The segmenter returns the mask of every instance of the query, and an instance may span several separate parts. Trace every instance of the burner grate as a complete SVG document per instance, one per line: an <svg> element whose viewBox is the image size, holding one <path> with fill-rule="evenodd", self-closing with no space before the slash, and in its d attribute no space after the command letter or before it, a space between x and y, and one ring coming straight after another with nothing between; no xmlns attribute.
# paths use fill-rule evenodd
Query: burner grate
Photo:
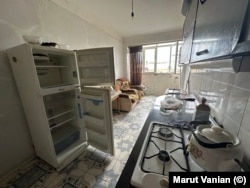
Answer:
<svg viewBox="0 0 250 188"><path fill-rule="evenodd" d="M169 171L190 171L188 162L188 154L186 150L185 140L184 136L182 132L182 126L172 126L171 124L167 124L153 123L151 131L143 154L142 159L141 167L142 171L149 173L154 173L168 176Z"/></svg>
<svg viewBox="0 0 250 188"><path fill-rule="evenodd" d="M160 150L158 154L158 158L162 161L166 162L170 160L170 156L168 152L164 150Z"/></svg>
<svg viewBox="0 0 250 188"><path fill-rule="evenodd" d="M190 122L183 120L176 120L171 122L172 126L180 128L187 130L191 130L192 126L191 127Z"/></svg>

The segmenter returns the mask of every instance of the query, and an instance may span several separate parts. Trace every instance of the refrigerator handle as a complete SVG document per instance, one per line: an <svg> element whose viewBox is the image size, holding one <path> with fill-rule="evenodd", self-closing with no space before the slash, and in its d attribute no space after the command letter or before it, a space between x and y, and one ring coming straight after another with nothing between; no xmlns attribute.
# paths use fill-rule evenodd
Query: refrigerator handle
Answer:
<svg viewBox="0 0 250 188"><path fill-rule="evenodd" d="M82 116L81 107L80 103L77 103L78 113L80 119L82 119Z"/></svg>

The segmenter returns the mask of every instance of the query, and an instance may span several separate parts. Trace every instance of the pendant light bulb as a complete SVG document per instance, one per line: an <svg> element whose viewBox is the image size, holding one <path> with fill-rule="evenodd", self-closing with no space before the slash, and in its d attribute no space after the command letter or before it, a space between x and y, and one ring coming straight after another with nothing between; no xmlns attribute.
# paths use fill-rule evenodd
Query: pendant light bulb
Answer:
<svg viewBox="0 0 250 188"><path fill-rule="evenodd" d="M132 21L134 19L134 15L133 6L133 0L132 1L132 10L131 15Z"/></svg>
<svg viewBox="0 0 250 188"><path fill-rule="evenodd" d="M134 12L131 12L131 18L134 19Z"/></svg>

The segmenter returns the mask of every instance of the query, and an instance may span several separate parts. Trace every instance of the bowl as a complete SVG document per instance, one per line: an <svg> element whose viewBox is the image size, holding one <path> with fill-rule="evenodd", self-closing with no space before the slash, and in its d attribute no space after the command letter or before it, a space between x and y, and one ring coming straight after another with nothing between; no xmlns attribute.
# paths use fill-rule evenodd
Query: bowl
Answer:
<svg viewBox="0 0 250 188"><path fill-rule="evenodd" d="M41 45L43 40L41 37L33 35L23 35L23 39L26 40L24 41L30 44Z"/></svg>

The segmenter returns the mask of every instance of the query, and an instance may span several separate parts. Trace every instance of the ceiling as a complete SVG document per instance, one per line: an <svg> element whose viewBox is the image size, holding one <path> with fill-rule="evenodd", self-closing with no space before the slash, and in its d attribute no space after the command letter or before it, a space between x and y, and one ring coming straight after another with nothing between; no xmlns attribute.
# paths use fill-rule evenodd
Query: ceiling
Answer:
<svg viewBox="0 0 250 188"><path fill-rule="evenodd" d="M172 32L181 30L184 22L184 17L181 13L183 0L133 0L134 19L131 18L132 4L132 0L50 0L84 19L90 23L95 25L100 28L121 38L126 38L150 34L166 32L170 31Z"/></svg>

